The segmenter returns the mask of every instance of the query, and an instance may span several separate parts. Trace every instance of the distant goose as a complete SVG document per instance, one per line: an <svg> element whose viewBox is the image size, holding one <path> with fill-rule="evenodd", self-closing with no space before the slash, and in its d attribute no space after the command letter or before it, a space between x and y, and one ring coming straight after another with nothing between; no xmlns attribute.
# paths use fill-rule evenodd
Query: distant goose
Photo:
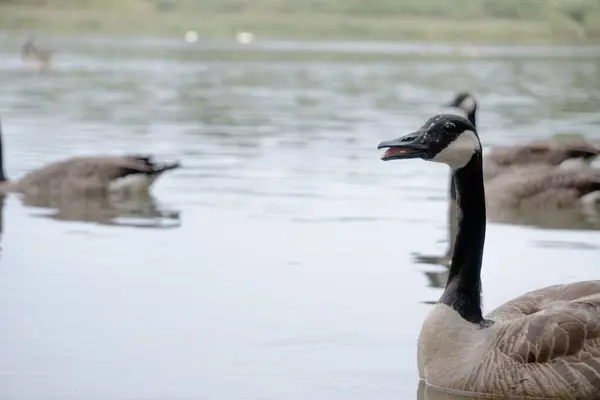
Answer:
<svg viewBox="0 0 600 400"><path fill-rule="evenodd" d="M124 195L145 194L158 177L165 172L179 167L179 162L157 164L151 160L152 156L142 155L104 156L91 156L77 157L53 163L28 173L19 180L9 181L5 174L3 164L2 129L0 124L0 193L17 192L32 196L53 196L65 198L84 196Z"/></svg>
<svg viewBox="0 0 600 400"><path fill-rule="evenodd" d="M585 211L595 207L596 194L585 197L588 193L588 187L596 184L599 172L595 170L584 171L580 167L589 165L600 153L600 148L582 138L570 140L539 140L527 143L492 148L483 158L483 167L485 184L489 189L486 198L489 206L493 206L494 216L499 216L500 221L506 219L514 209L529 205L538 212L582 206ZM448 248L445 255L416 255L418 262L447 265L450 261L454 245L456 225L456 195L452 174L450 174L448 216L449 229L448 234ZM453 108L476 127L476 113L478 105L474 97L468 93L460 92L447 106ZM562 172L558 168L571 172ZM501 180L495 179L502 176Z"/></svg>
<svg viewBox="0 0 600 400"><path fill-rule="evenodd" d="M508 302L483 317L481 302L481 271L486 229L486 210L482 148L475 126L463 117L451 114L441 114L430 117L418 131L393 140L382 142L377 147L388 149L382 157L384 161L420 158L424 160L445 163L451 167L456 186L459 214L455 247L444 292L427 316L420 331L417 355L419 375L429 386L479 396L493 396L507 398L533 397L537 398L592 399L600 398L600 281L596 280L551 286L527 293Z"/></svg>
<svg viewBox="0 0 600 400"><path fill-rule="evenodd" d="M21 47L21 54L22 60L26 62L30 62L34 64L38 67L40 71L44 71L48 69L54 52L49 50L39 49L33 42L33 38L29 38Z"/></svg>

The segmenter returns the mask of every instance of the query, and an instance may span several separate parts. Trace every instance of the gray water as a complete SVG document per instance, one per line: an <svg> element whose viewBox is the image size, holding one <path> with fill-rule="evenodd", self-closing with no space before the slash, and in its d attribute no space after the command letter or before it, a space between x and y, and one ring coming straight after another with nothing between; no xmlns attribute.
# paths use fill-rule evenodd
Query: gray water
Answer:
<svg viewBox="0 0 600 400"><path fill-rule="evenodd" d="M482 47L478 58L457 54L455 47L369 43L343 46L335 43L263 42L246 48L231 41L201 41L193 45L174 40L106 38L45 38L45 44L58 51L51 71L41 75L24 66L18 54L24 36L4 34L0 39L0 115L4 127L5 169L14 178L38 166L73 155L151 152L165 159L179 159L184 167L162 177L155 185L153 204L130 205L125 212L103 213L25 203L13 195L4 199L0 265L0 398L8 400L44 399L413 399L417 394L416 341L422 320L442 290L431 285L431 276L444 272L441 267L413 263L412 252L441 253L445 252L447 167L419 161L383 163L376 143L414 130L458 90L469 89L480 98L479 127L485 147L571 132L600 140L600 52L598 48ZM585 222L569 229L489 223L483 273L486 312L523 292L556 283L598 278L599 232Z"/></svg>

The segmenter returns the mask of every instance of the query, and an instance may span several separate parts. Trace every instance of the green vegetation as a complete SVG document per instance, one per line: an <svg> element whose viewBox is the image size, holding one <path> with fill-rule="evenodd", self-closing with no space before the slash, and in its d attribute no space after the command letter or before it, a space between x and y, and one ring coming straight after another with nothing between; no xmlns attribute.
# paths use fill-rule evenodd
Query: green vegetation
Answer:
<svg viewBox="0 0 600 400"><path fill-rule="evenodd" d="M585 139L585 135L579 132L558 132L553 134L551 137L554 140L562 140L569 141L567 140Z"/></svg>
<svg viewBox="0 0 600 400"><path fill-rule="evenodd" d="M240 30L248 30L260 37L324 39L440 40L482 42L520 42L588 43L600 41L600 0L351 0L0 0L0 30L67 32L168 35L181 35L188 30L195 30L202 36L231 36Z"/></svg>

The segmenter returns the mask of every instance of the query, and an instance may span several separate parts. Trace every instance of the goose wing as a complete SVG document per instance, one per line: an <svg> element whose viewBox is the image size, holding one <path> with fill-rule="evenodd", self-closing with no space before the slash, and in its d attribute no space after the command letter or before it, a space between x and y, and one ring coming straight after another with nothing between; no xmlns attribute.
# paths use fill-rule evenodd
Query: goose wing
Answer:
<svg viewBox="0 0 600 400"><path fill-rule="evenodd" d="M508 302L489 313L486 317L503 324L497 345L499 350L521 362L533 363L546 362L556 359L562 359L569 362L575 360L563 357L573 356L582 361L591 357L597 359L594 367L598 374L597 381L600 385L600 280L594 280L551 286L527 293Z"/></svg>
<svg viewBox="0 0 600 400"><path fill-rule="evenodd" d="M504 357L512 359L517 365L527 365L529 384L542 384L549 388L560 381L574 387L584 387L592 391L600 389L600 281L586 281L568 284L552 286L528 293L508 302L491 312L486 317L496 321L500 326L495 345L496 350Z"/></svg>

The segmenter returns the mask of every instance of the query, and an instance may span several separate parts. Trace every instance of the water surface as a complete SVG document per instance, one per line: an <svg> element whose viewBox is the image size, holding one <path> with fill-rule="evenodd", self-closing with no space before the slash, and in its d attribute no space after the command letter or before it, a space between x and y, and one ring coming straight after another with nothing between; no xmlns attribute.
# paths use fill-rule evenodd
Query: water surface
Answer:
<svg viewBox="0 0 600 400"><path fill-rule="evenodd" d="M15 178L36 167L68 156L99 153L151 152L167 159L180 159L184 167L159 179L152 200L94 216L94 208L50 208L11 196L4 199L0 269L0 397L8 400L43 399L383 399L414 398L417 392L416 341L423 317L442 291L431 282L444 269L413 263L412 252L445 252L447 167L421 162L381 163L376 144L414 130L458 90L473 90L481 102L478 123L485 147L546 137L558 132L574 132L600 140L600 56L591 48L482 47L478 57L456 55L456 49L443 45L339 44L334 43L268 42L246 48L229 41L203 41L191 46L175 40L47 37L45 43L58 50L52 71L42 76L23 66L18 53L23 37L6 34L0 37L0 114L4 128L5 166L8 175ZM528 290L556 283L596 278L600 235L588 221L571 230L489 223L483 277L486 311Z"/></svg>

